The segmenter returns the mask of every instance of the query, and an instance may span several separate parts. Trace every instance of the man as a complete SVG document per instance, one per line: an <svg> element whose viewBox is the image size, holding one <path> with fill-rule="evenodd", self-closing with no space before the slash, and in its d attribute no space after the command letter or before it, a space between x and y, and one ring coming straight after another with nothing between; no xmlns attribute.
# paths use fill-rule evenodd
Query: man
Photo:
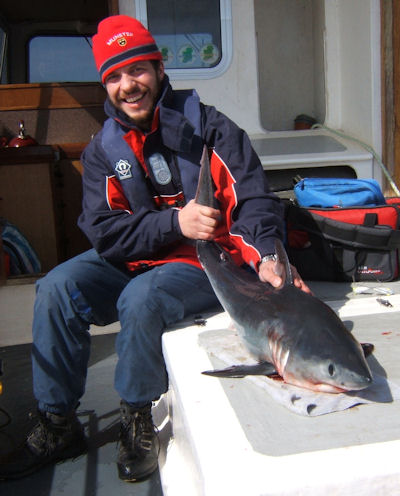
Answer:
<svg viewBox="0 0 400 496"><path fill-rule="evenodd" d="M93 40L94 57L108 97L104 107L110 119L83 152L83 210L78 223L95 248L57 267L38 282L33 324L33 370L34 394L38 401L39 422L29 435L23 449L12 455L0 468L0 477L9 478L27 475L47 464L77 456L86 450L85 436L75 410L84 391L89 353L89 324L104 325L120 320L121 329L116 338L117 364L115 374L115 387L121 398L121 423L120 446L117 465L120 478L127 481L141 480L157 469L158 439L152 422L151 405L168 389L168 380L161 348L161 337L164 329L188 315L203 311L217 305L217 300L196 256L194 239L217 240L230 252L238 264L247 263L257 271L261 280L278 287L281 281L274 271L274 239L283 237L282 207L277 197L268 191L262 168L246 134L214 108L202 104L194 91L173 91L165 74L161 55L150 33L135 19L125 16L112 16L102 21ZM210 148L212 170L220 210L199 205L194 200L199 171L199 163L204 143ZM308 291L300 276L295 276L298 287Z"/></svg>

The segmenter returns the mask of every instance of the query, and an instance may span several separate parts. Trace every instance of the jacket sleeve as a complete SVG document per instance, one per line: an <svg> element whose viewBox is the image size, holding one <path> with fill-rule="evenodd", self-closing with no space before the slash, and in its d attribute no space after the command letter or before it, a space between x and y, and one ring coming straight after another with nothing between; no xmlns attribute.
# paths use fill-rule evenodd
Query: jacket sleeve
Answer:
<svg viewBox="0 0 400 496"><path fill-rule="evenodd" d="M178 212L174 208L161 211L145 208L136 208L134 212L127 200L123 198L123 203L118 209L110 208L107 194L108 182L112 174L100 143L101 132L85 149L81 158L83 165L83 195L82 212L78 220L78 224L98 253L108 259L119 262L145 259L155 254L162 248L183 238L178 221Z"/></svg>
<svg viewBox="0 0 400 496"><path fill-rule="evenodd" d="M240 251L244 260L255 267L263 255L275 252L274 242L277 238L284 240L284 210L280 199L270 191L265 174L260 161L252 147L248 135L227 117L219 112L214 107L204 106L204 130L206 143L209 147L213 147L214 165L212 160L213 177L215 182L220 183L220 203L232 241Z"/></svg>

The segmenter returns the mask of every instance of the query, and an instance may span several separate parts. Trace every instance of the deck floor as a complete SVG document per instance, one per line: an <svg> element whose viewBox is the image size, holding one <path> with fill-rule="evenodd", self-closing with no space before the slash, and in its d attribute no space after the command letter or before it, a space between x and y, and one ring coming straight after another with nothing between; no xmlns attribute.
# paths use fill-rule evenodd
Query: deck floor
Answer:
<svg viewBox="0 0 400 496"><path fill-rule="evenodd" d="M80 417L89 439L89 453L77 459L46 468L24 479L12 481L0 481L0 496L60 496L64 494L78 496L122 496L126 495L145 496L161 496L163 492L161 486L160 475L158 471L145 481L131 484L119 480L116 467L117 445L119 426L119 399L113 388L113 378L116 359L114 348L115 334L94 336L86 391L78 410ZM30 354L31 344L21 344L0 348L0 356L3 360L4 373L2 377L3 393L0 397L0 407L9 413L11 420L8 426L0 427L0 456L22 442L34 421L29 418L29 412L35 413L36 404L32 392L32 380ZM0 413L0 425L6 421L6 417Z"/></svg>

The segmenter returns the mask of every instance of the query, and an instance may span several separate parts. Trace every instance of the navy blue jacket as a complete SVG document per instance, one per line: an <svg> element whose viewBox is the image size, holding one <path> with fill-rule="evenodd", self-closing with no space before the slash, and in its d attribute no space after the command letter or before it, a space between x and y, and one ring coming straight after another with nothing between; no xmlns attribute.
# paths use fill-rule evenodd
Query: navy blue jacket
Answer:
<svg viewBox="0 0 400 496"><path fill-rule="evenodd" d="M274 239L283 237L284 229L282 205L277 197L269 191L263 169L246 133L213 107L202 104L194 91L173 91L166 75L151 131L145 134L133 125L127 117L106 100L105 109L109 119L83 152L83 211L77 222L99 254L114 262L123 262L132 270L145 265L151 265L174 261L181 261L199 266L193 244L182 235L178 221L178 209L194 198L199 172L199 163L204 142L212 152L210 164L222 215L220 233L216 240L228 250L238 264L245 262L255 267L262 256L274 252Z"/></svg>

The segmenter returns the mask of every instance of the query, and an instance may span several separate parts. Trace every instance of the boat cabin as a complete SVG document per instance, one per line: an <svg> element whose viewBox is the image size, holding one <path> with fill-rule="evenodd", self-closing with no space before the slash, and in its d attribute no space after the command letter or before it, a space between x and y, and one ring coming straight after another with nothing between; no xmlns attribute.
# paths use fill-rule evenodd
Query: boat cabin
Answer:
<svg viewBox="0 0 400 496"><path fill-rule="evenodd" d="M98 22L107 15L120 13L135 16L151 29L162 52L167 72L175 88L195 87L205 103L215 105L248 132L259 155L273 190L282 194L293 189L293 176L374 177L391 194L390 185L373 153L382 158L391 177L398 179L398 130L396 126L399 44L393 28L399 10L395 2L372 0L335 1L317 0L73 0L56 4L47 0L32 2L21 0L17 7L10 2L3 2L0 9L0 215L17 226L32 245L40 260L42 273L87 248L88 242L76 226L81 200L79 157L84 147L104 122L103 104L105 92L99 81L92 57L90 43Z"/></svg>
<svg viewBox="0 0 400 496"><path fill-rule="evenodd" d="M104 122L103 104L106 93L98 78L91 51L91 39L100 20L112 14L132 15L150 28L163 55L166 70L174 88L196 88L203 102L217 107L248 133L273 190L282 197L292 197L295 177L376 178L386 196L398 196L396 183L400 185L400 36L400 3L395 0L71 0L63 2L18 0L18 4L4 0L0 6L0 231L12 223L29 243L36 257L25 272L11 273L0 242L0 456L22 442L31 425L27 415L35 408L31 379L31 328L35 280L59 263L87 249L90 245L75 223L81 211L81 152ZM400 481L398 459L400 432L399 426L400 368L398 359L400 282L369 282L356 292L351 284L311 281L310 288L349 324L358 341L374 343L375 351L369 359L377 395L360 397L361 405L316 416L320 406L303 398L303 392L288 396L291 410L301 404L306 415L298 416L255 381L244 379L217 380L200 374L204 370L225 366L226 350L216 353L216 338L232 335L226 312L195 317L163 334L163 347L170 380L170 390L153 409L162 445L158 470L151 478L133 486L119 481L115 465L119 399L112 386L116 358L113 343L120 324L91 328L92 346L86 391L79 409L91 443L88 455L46 469L20 481L0 481L0 494L67 494L184 496L245 495L398 494Z"/></svg>

